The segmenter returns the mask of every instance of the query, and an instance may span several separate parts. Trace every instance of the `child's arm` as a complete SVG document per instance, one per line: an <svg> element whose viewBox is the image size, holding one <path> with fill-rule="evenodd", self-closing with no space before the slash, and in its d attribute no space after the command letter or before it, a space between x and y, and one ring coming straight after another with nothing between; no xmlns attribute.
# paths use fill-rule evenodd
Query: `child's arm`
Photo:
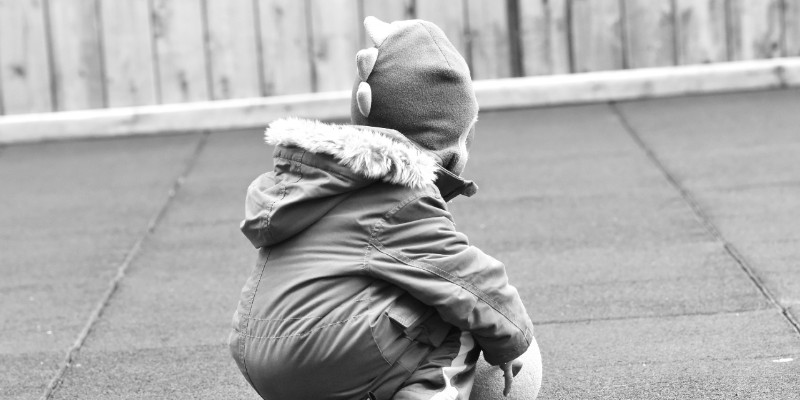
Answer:
<svg viewBox="0 0 800 400"><path fill-rule="evenodd" d="M523 365L522 360L516 359L509 362L500 365L500 368L503 372L505 382L504 387L503 395L507 397L510 392L513 380L514 377L518 374L521 369Z"/></svg>
<svg viewBox="0 0 800 400"><path fill-rule="evenodd" d="M424 196L410 201L385 217L373 230L366 266L371 275L400 287L422 302L435 308L445 321L471 333L483 350L486 361L494 365L509 363L525 352L533 337L533 327L516 289L510 285L503 264L474 247L469 245L466 236L456 231L450 215L442 199L431 196Z"/></svg>

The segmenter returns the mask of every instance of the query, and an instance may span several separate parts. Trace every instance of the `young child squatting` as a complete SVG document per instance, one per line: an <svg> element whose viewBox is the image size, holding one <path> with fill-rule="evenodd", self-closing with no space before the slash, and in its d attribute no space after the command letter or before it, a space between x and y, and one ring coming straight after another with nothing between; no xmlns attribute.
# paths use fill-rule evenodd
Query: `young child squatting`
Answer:
<svg viewBox="0 0 800 400"><path fill-rule="evenodd" d="M503 368L508 392L513 375L521 368L518 358L530 348L538 354L531 321L515 288L509 284L503 264L469 244L466 236L457 231L446 202L459 194L472 196L478 187L460 177L466 163L479 110L467 64L437 26L422 20L398 21L388 24L370 16L363 23L375 46L358 52L356 59L358 76L353 91L351 113L353 125L336 125L297 119L275 120L265 132L266 142L274 147L274 170L258 177L248 188L242 231L258 250L258 260L243 289L233 322L229 348L241 371L258 394L267 400L334 399L468 399L472 387L476 362L482 350L485 361Z"/></svg>

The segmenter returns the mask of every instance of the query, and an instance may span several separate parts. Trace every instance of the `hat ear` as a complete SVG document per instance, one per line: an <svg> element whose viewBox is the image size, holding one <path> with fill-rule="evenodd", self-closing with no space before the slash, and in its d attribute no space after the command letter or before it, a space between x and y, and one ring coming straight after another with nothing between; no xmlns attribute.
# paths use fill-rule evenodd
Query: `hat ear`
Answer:
<svg viewBox="0 0 800 400"><path fill-rule="evenodd" d="M391 24L384 22L373 16L367 16L364 21L364 26L368 35L376 47L379 47L392 32L393 28Z"/></svg>
<svg viewBox="0 0 800 400"><path fill-rule="evenodd" d="M361 82L358 87L356 95L356 100L359 111L364 117L368 117L370 113L371 109L372 97L371 88L369 84L365 82Z"/></svg>
<svg viewBox="0 0 800 400"><path fill-rule="evenodd" d="M359 76L362 81L366 81L373 69L376 63L378 54L378 49L374 47L370 47L372 48L360 50L357 54L356 57L357 68Z"/></svg>

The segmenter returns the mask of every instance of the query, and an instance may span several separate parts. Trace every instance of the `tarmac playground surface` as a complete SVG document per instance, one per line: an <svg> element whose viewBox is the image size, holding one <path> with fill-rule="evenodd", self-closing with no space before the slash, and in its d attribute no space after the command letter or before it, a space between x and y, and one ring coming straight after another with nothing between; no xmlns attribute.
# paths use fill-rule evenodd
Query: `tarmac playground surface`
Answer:
<svg viewBox="0 0 800 400"><path fill-rule="evenodd" d="M476 197L456 199L450 206L457 223L475 245L504 262L534 321L545 369L540 399L800 399L800 90L780 90L483 113L465 176L481 185ZM0 151L0 399L161 399L257 399L230 358L226 341L239 292L255 259L255 251L239 231L245 188L253 178L271 168L271 148L263 144L260 129L244 131L10 145ZM510 398L524 399L525 388L515 387Z"/></svg>

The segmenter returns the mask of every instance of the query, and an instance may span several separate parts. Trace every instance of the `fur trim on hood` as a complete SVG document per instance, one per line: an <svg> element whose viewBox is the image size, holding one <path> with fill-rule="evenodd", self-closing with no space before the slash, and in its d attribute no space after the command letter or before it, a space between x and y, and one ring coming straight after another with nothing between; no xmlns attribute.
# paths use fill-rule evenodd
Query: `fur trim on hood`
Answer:
<svg viewBox="0 0 800 400"><path fill-rule="evenodd" d="M414 188L434 183L436 179L437 162L435 158L418 147L400 133L392 130L353 125L340 125L323 123L318 121L290 118L277 120L271 123L265 132L265 143L276 146L292 146L301 148L310 152L330 155L357 174L372 179L380 179L387 182Z"/></svg>

